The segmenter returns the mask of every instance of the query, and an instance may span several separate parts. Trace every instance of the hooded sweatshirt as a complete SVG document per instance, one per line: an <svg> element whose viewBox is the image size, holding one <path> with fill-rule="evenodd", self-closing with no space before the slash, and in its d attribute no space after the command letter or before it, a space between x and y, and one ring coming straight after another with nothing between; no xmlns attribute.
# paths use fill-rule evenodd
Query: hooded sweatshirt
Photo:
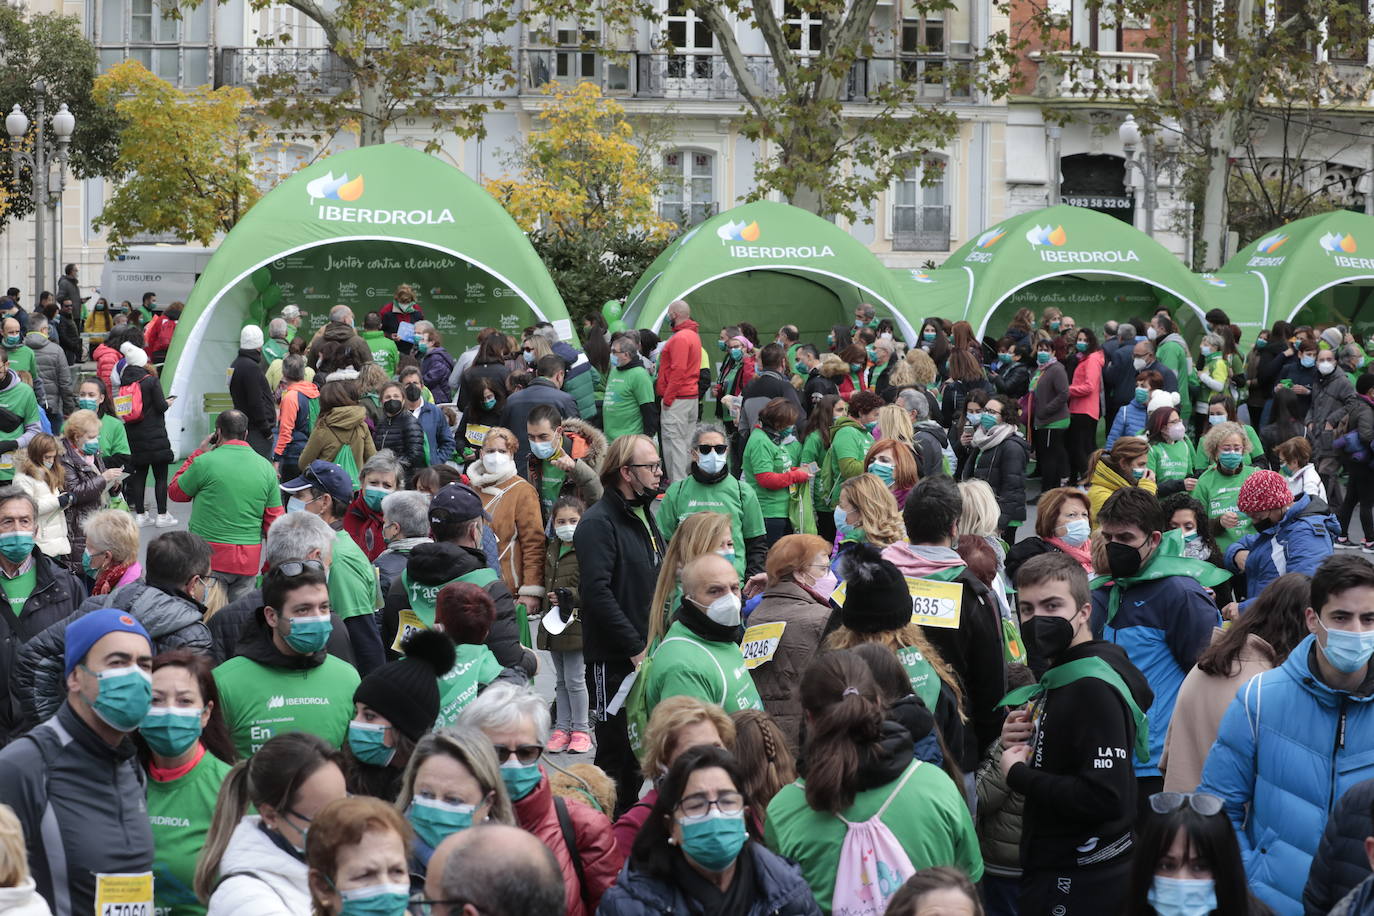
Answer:
<svg viewBox="0 0 1374 916"><path fill-rule="evenodd" d="M282 394L278 422L278 430L273 454L279 459L294 460L304 448L310 436L318 413L319 388L312 382L302 380L289 383Z"/></svg>

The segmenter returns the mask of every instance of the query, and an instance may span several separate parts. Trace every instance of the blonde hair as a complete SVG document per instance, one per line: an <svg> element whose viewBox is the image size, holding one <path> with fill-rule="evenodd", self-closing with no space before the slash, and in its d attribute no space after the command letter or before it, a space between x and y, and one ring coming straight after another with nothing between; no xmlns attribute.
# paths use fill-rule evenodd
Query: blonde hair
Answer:
<svg viewBox="0 0 1374 916"><path fill-rule="evenodd" d="M519 441L514 432L504 427L495 426L488 429L483 442L484 447L495 439L504 439L513 460L519 447Z"/></svg>
<svg viewBox="0 0 1374 916"><path fill-rule="evenodd" d="M87 437L98 435L101 429L101 421L99 417L94 411L82 409L74 412L67 417L62 429L63 436L74 443L73 432L78 432Z"/></svg>
<svg viewBox="0 0 1374 916"><path fill-rule="evenodd" d="M27 860L26 843L22 824L11 807L5 804L0 804L0 887L11 888L27 883L30 877Z"/></svg>
<svg viewBox="0 0 1374 916"><path fill-rule="evenodd" d="M851 478L844 483L841 489L841 497L846 498L855 509L866 541L880 548L905 540L907 536L902 516L895 497L882 480L873 474L865 473Z"/></svg>
<svg viewBox="0 0 1374 916"><path fill-rule="evenodd" d="M1237 422L1228 421L1215 425L1204 435L1201 446L1209 461L1216 463L1220 448L1224 440L1232 436L1237 436L1241 441L1243 449L1248 452L1250 444L1244 428Z"/></svg>
<svg viewBox="0 0 1374 916"><path fill-rule="evenodd" d="M48 434L38 432L27 444L20 454L19 471L26 476L44 482L56 496L61 491L65 480L64 473L61 469L60 460L63 449L56 438ZM50 448L54 454L54 466L50 469L42 466L42 454Z"/></svg>
<svg viewBox="0 0 1374 916"><path fill-rule="evenodd" d="M450 725L425 734L417 742L402 776L401 786L395 801L397 811L405 812L413 798L415 780L420 766L432 757L446 756L461 764L472 776L484 793L492 796L488 817L488 822L512 825L516 822L509 794L499 773L499 767L492 744L482 731L470 725Z"/></svg>
<svg viewBox="0 0 1374 916"><path fill-rule="evenodd" d="M916 374L913 365L904 359L899 359L889 376L889 385L898 390L917 386Z"/></svg>
<svg viewBox="0 0 1374 916"><path fill-rule="evenodd" d="M877 422L884 438L896 440L907 445L912 445L915 437L914 428L907 410L895 404L887 404L879 409Z"/></svg>
<svg viewBox="0 0 1374 916"><path fill-rule="evenodd" d="M984 480L975 479L961 482L957 485L962 499L962 510L957 526L958 533L984 537L997 535L1001 513L995 494L990 485Z"/></svg>
<svg viewBox="0 0 1374 916"><path fill-rule="evenodd" d="M525 343L530 346L534 353L535 359L534 361L536 365L538 360L553 353L550 343L541 335L535 334L525 340ZM534 365L529 368L533 369Z"/></svg>
<svg viewBox="0 0 1374 916"><path fill-rule="evenodd" d="M88 549L96 553L107 551L121 564L134 562L138 556L140 541L139 530L131 514L126 511L115 509L102 509L88 515L83 524Z"/></svg>
<svg viewBox="0 0 1374 916"><path fill-rule="evenodd" d="M904 648L915 648L921 653L940 679L953 693L962 721L963 691L953 671L936 650L926 639L920 625L908 622L902 629L870 633L862 633L841 625L826 638L824 645L827 650L851 649L870 642L881 644L894 652Z"/></svg>
<svg viewBox="0 0 1374 916"><path fill-rule="evenodd" d="M675 745L677 733L688 726L708 722L713 725L727 750L734 747L736 732L734 723L720 707L685 694L662 699L654 708L644 733L643 772L652 780L660 774L660 766L666 767L667 761L678 749Z"/></svg>
<svg viewBox="0 0 1374 916"><path fill-rule="evenodd" d="M916 384L929 388L934 382L937 374L935 363L926 351L918 347L913 347L905 356L905 361L911 365L914 371L914 376Z"/></svg>
<svg viewBox="0 0 1374 916"><path fill-rule="evenodd" d="M721 541L733 534L731 517L718 512L702 511L688 516L676 529L667 547L660 565L655 589L649 611L648 645L652 646L665 634L672 609L669 605L677 589L682 570L693 560L716 551Z"/></svg>

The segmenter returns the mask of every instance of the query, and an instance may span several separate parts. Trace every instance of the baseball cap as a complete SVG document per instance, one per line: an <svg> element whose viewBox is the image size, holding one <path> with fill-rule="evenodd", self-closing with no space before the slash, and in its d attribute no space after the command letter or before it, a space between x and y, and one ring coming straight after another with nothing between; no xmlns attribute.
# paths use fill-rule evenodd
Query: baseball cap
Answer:
<svg viewBox="0 0 1374 916"><path fill-rule="evenodd" d="M455 482L442 487L432 498L429 508L429 519L432 524L438 524L468 521L479 517L489 521L490 517L484 512L480 497L472 488L465 484Z"/></svg>
<svg viewBox="0 0 1374 916"><path fill-rule="evenodd" d="M346 503L352 501L354 490L352 481L347 472L338 465L322 459L315 459L299 477L281 484L281 489L294 494L308 488L323 490L337 500Z"/></svg>
<svg viewBox="0 0 1374 916"><path fill-rule="evenodd" d="M93 645L106 635L113 632L128 632L137 634L149 641L151 651L151 639L143 626L127 611L116 608L102 608L74 620L66 629L65 638L64 674L69 674L86 656Z"/></svg>

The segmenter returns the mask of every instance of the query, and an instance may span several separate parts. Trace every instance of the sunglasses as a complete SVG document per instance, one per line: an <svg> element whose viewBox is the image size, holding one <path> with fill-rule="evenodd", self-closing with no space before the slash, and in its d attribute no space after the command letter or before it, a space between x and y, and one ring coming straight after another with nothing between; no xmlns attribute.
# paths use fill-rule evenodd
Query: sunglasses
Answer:
<svg viewBox="0 0 1374 916"><path fill-rule="evenodd" d="M325 571L322 562L312 559L288 560L277 565L274 569L284 576L291 578L301 575L308 570Z"/></svg>
<svg viewBox="0 0 1374 916"><path fill-rule="evenodd" d="M1191 793L1161 792L1149 796L1150 809L1159 815L1166 815L1181 809L1186 802L1197 814L1207 817L1214 816L1222 812L1224 803L1220 797L1211 794L1197 792Z"/></svg>
<svg viewBox="0 0 1374 916"><path fill-rule="evenodd" d="M522 745L516 748L511 748L501 745L493 745L499 763L503 764L513 756L514 756L519 764L527 766L537 761L540 757L544 750L542 745L535 744L531 745Z"/></svg>
<svg viewBox="0 0 1374 916"><path fill-rule="evenodd" d="M728 449L728 444L710 445L698 445L697 450L699 454L706 455L713 452L720 455L725 455Z"/></svg>

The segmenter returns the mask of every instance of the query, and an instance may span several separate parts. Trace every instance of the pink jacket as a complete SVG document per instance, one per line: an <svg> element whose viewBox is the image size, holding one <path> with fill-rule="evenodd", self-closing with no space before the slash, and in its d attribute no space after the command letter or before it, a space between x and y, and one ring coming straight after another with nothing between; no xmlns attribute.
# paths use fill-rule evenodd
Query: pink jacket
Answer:
<svg viewBox="0 0 1374 916"><path fill-rule="evenodd" d="M1103 350L1099 349L1078 362L1069 389L1069 413L1089 416L1095 420L1100 419L1101 413L1104 355Z"/></svg>

